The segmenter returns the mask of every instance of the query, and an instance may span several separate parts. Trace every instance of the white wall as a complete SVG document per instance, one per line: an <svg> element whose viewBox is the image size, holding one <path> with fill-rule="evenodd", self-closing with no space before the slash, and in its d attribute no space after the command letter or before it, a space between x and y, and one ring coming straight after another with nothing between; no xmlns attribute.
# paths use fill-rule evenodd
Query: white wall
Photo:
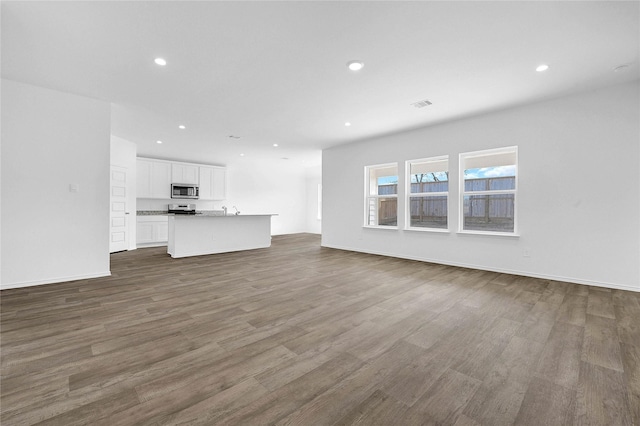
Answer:
<svg viewBox="0 0 640 426"><path fill-rule="evenodd" d="M318 218L318 198L319 184L320 186L322 181L321 172L322 174L321 166L308 168L306 172L306 187L307 209L306 213L307 219L306 232L317 234L321 234L321 219Z"/></svg>
<svg viewBox="0 0 640 426"><path fill-rule="evenodd" d="M136 212L137 208L136 203L136 158L137 144L111 134L110 143L110 165L127 168L127 183L126 188L127 192L126 201L126 212L128 212L127 221L129 250L136 250Z"/></svg>
<svg viewBox="0 0 640 426"><path fill-rule="evenodd" d="M109 197L110 107L108 103L2 79L2 165L1 169L2 205L1 242L2 266L1 289L38 284L109 275ZM70 192L70 184L77 184L79 192Z"/></svg>
<svg viewBox="0 0 640 426"><path fill-rule="evenodd" d="M269 213L278 215L272 217L272 235L288 234L306 232L307 226L306 174L304 168L293 165L283 164L286 160L281 160L282 164L245 160L227 166L227 199L224 204L229 208L229 212L234 212L232 206L236 206L244 214L260 214Z"/></svg>
<svg viewBox="0 0 640 426"><path fill-rule="evenodd" d="M328 149L323 152L323 246L359 251L588 284L640 291L640 87L638 82L572 96ZM450 158L451 192L449 210L450 234L363 228L364 195L363 170L364 166L398 161L400 176L404 176L404 161L447 154ZM470 235L457 234L458 153L514 145L519 147L518 237ZM404 226L404 204L399 202L399 228ZM523 257L524 248L530 251L530 257ZM405 192L400 184L400 200Z"/></svg>

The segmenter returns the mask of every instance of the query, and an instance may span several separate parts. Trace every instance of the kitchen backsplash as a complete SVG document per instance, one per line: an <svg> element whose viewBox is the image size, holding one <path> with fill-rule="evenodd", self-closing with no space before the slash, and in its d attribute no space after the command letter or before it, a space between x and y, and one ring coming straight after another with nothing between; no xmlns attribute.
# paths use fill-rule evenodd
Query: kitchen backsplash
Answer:
<svg viewBox="0 0 640 426"><path fill-rule="evenodd" d="M139 199L136 200L136 210L141 211L166 211L168 204L196 204L196 210L220 210L224 203L225 202L220 201L184 200L176 199L171 200L149 199Z"/></svg>

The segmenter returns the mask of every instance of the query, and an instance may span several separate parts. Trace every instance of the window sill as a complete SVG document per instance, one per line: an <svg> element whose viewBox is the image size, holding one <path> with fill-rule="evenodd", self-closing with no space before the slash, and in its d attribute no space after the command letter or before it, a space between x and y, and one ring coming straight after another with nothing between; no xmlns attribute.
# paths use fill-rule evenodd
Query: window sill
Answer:
<svg viewBox="0 0 640 426"><path fill-rule="evenodd" d="M428 232L431 233L445 233L450 234L450 229L428 228L409 227L404 229L406 231Z"/></svg>
<svg viewBox="0 0 640 426"><path fill-rule="evenodd" d="M380 229L393 230L397 230L400 229L396 226L379 226L367 225L363 225L363 228L374 229Z"/></svg>
<svg viewBox="0 0 640 426"><path fill-rule="evenodd" d="M474 231L468 230L466 231L457 231L457 234L468 235L480 235L493 236L508 237L512 237L519 238L520 236L519 234L515 233L500 232L488 231Z"/></svg>

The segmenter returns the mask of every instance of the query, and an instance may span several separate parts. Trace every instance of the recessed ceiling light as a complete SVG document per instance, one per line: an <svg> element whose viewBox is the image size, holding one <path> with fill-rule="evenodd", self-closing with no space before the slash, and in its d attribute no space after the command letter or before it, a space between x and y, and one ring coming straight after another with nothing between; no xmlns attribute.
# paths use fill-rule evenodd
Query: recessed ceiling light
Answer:
<svg viewBox="0 0 640 426"><path fill-rule="evenodd" d="M423 108L432 105L432 102L426 99L421 101L420 101L410 104L416 108Z"/></svg>
<svg viewBox="0 0 640 426"><path fill-rule="evenodd" d="M278 147L279 145L276 143L273 144L274 147Z"/></svg>
<svg viewBox="0 0 640 426"><path fill-rule="evenodd" d="M242 153L241 152L240 156L244 156L246 154Z"/></svg>
<svg viewBox="0 0 640 426"><path fill-rule="evenodd" d="M178 125L179 129L185 129L187 128L183 125L179 125L179 127Z"/></svg>
<svg viewBox="0 0 640 426"><path fill-rule="evenodd" d="M167 63L165 59L158 57L159 58L155 58L154 62L158 65L161 66L165 66Z"/></svg>
<svg viewBox="0 0 640 426"><path fill-rule="evenodd" d="M548 70L549 68L549 66L545 64L540 64L536 69L537 72L543 72Z"/></svg>
<svg viewBox="0 0 640 426"><path fill-rule="evenodd" d="M343 124L347 127L351 126L351 123L350 122L346 122Z"/></svg>
<svg viewBox="0 0 640 426"><path fill-rule="evenodd" d="M160 140L157 140L156 142L157 144L161 144L164 143Z"/></svg>
<svg viewBox="0 0 640 426"><path fill-rule="evenodd" d="M362 61L356 60L354 60L347 63L348 68L352 71L358 71L362 69L364 65Z"/></svg>

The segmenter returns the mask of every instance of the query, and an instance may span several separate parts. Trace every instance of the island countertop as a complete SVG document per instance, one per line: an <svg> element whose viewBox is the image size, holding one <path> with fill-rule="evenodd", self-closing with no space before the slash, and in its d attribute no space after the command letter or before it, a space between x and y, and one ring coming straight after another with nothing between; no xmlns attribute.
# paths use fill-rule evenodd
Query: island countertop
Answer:
<svg viewBox="0 0 640 426"><path fill-rule="evenodd" d="M174 258L238 251L270 247L271 241L271 214L244 214L236 215L204 214L169 214L168 252Z"/></svg>
<svg viewBox="0 0 640 426"><path fill-rule="evenodd" d="M235 217L268 216L277 216L277 214L238 214L240 215L231 214L225 215L212 212L197 212L194 214L189 215L181 214L172 214L176 216L187 217L215 217L224 218Z"/></svg>

